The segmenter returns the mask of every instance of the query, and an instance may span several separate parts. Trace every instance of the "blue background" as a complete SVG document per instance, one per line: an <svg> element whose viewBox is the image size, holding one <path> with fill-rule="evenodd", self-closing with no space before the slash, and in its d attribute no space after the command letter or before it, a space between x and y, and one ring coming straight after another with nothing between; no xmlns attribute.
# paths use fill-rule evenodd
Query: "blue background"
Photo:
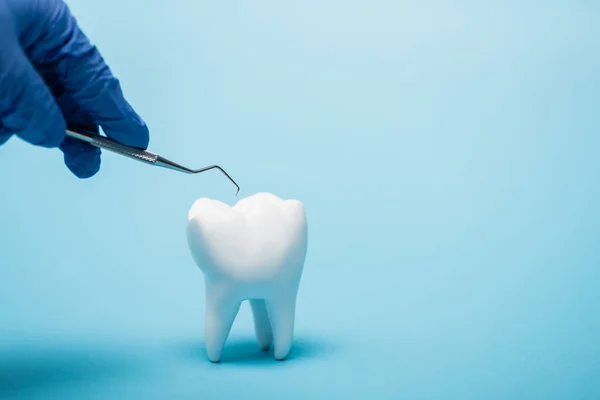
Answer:
<svg viewBox="0 0 600 400"><path fill-rule="evenodd" d="M192 176L146 166L105 152L100 174L82 182L69 174L58 151L32 147L15 138L0 148L0 397L76 399L256 398L557 399L600 399L600 209L600 44L599 5L592 1L465 2L421 1L201 1L71 0L71 9L122 83L127 97L151 128L151 150L195 168L218 162L241 184L240 197L263 191L304 201L309 219L309 250L299 294L295 344L289 360L279 363L257 349L248 305L243 306L225 348L223 364L209 364L203 348L204 288L202 275L191 259L185 237L186 214L195 199L206 195L233 204L235 189L218 171Z"/></svg>

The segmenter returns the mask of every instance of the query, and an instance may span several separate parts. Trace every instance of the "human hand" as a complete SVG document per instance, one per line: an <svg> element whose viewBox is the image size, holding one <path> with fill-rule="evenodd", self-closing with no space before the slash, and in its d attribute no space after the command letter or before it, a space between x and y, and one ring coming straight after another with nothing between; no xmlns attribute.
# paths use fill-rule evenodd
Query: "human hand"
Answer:
<svg viewBox="0 0 600 400"><path fill-rule="evenodd" d="M98 133L99 125L107 136L123 144L146 149L149 141L149 132L147 126L125 99L118 80L114 77L98 51L80 29L63 0L0 0L0 146L15 135L29 143L47 148L58 148L63 152L65 165L79 178L88 178L96 174L100 167L101 149L65 135L66 128L84 128Z"/></svg>

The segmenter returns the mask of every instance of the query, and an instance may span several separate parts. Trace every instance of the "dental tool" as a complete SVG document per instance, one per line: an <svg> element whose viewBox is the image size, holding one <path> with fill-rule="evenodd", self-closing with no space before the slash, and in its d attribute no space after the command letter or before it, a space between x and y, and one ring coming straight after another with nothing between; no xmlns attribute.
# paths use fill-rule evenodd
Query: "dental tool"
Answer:
<svg viewBox="0 0 600 400"><path fill-rule="evenodd" d="M178 164L149 151L121 144L109 138L84 129L67 129L66 134L71 137L84 141L92 145L135 160L148 164L190 174L194 174L201 173L208 170L217 169L221 171L237 188L236 197L239 192L240 188L236 182L231 178L227 172L217 165L213 165L198 169L191 169Z"/></svg>

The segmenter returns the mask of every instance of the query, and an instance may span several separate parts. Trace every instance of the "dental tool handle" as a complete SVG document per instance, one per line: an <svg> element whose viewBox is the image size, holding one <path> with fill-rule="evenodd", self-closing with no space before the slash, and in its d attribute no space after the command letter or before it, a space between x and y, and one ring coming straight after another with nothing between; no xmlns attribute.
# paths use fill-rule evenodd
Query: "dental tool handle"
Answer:
<svg viewBox="0 0 600 400"><path fill-rule="evenodd" d="M145 150L124 145L113 140L95 133L84 130L77 130L67 129L66 134L72 137L86 142L92 145L112 152L124 156L143 162L150 164L155 164L159 157L157 154Z"/></svg>

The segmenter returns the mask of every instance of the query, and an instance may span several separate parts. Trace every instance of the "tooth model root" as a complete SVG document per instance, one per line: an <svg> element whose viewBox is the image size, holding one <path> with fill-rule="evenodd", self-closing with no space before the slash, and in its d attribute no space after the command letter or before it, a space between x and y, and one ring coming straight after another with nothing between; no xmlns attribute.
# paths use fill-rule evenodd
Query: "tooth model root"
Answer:
<svg viewBox="0 0 600 400"><path fill-rule="evenodd" d="M274 358L277 360L283 360L288 354L291 348L293 337L295 313L295 297L283 296L282 297L273 299L266 302L267 311L270 317L273 332L274 346Z"/></svg>
<svg viewBox="0 0 600 400"><path fill-rule="evenodd" d="M260 299L251 299L249 302L252 310L256 336L261 350L265 351L270 349L273 341L273 335L271 325L266 307L265 301Z"/></svg>
<svg viewBox="0 0 600 400"><path fill-rule="evenodd" d="M213 362L220 362L223 347L239 310L241 302L227 297L221 293L216 293L212 294L207 289L205 325L205 337L207 353L209 360Z"/></svg>

